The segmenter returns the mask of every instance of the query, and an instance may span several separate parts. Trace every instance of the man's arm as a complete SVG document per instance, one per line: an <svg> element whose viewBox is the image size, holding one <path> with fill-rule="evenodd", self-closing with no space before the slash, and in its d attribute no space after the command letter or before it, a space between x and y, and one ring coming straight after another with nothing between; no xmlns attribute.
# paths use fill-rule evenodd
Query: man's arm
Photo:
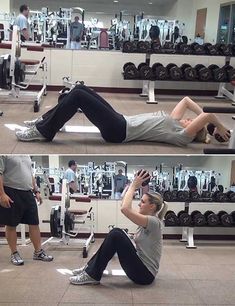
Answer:
<svg viewBox="0 0 235 306"><path fill-rule="evenodd" d="M203 111L201 107L191 99L188 97L184 97L176 106L173 110L170 116L174 119L179 120L181 120L186 112L188 109L197 115L200 115Z"/></svg>
<svg viewBox="0 0 235 306"><path fill-rule="evenodd" d="M75 192L77 191L78 187L76 183L76 177L75 173L69 172L67 175L67 179L66 177L69 187L70 188Z"/></svg>
<svg viewBox="0 0 235 306"><path fill-rule="evenodd" d="M32 181L33 193L34 193L37 200L41 205L43 201L42 202L42 198L37 185L36 182L36 181L33 175L32 176Z"/></svg>
<svg viewBox="0 0 235 306"><path fill-rule="evenodd" d="M19 20L19 27L22 34L25 38L27 40L29 40L30 36L30 34L28 28L28 22L26 18L25 16L25 18L21 17Z"/></svg>
<svg viewBox="0 0 235 306"><path fill-rule="evenodd" d="M13 203L13 200L5 193L3 185L3 178L1 174L0 177L0 205L5 208L10 208L12 203Z"/></svg>
<svg viewBox="0 0 235 306"><path fill-rule="evenodd" d="M29 40L30 39L30 35L28 29L24 29L21 31L23 36L24 36L26 40Z"/></svg>
<svg viewBox="0 0 235 306"><path fill-rule="evenodd" d="M75 192L77 191L77 184L73 181L69 183L69 187Z"/></svg>

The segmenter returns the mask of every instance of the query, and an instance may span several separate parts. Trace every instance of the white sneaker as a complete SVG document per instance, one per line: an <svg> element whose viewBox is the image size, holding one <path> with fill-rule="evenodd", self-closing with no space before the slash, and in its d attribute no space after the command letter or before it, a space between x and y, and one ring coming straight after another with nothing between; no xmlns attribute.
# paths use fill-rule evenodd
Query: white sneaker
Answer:
<svg viewBox="0 0 235 306"><path fill-rule="evenodd" d="M47 139L37 130L36 126L34 126L24 131L19 131L19 130L15 132L15 134L18 139L18 140L27 142L34 141L47 141Z"/></svg>
<svg viewBox="0 0 235 306"><path fill-rule="evenodd" d="M19 253L17 251L11 254L11 260L12 264L17 265L15 266L24 265L24 261L21 257Z"/></svg>
<svg viewBox="0 0 235 306"><path fill-rule="evenodd" d="M87 266L83 266L83 267L76 269L72 270L72 274L75 276L78 275L84 271Z"/></svg>
<svg viewBox="0 0 235 306"><path fill-rule="evenodd" d="M40 117L33 120L29 121L24 121L24 125L29 128L33 127L34 126L39 122L43 120L43 119L44 118Z"/></svg>
<svg viewBox="0 0 235 306"><path fill-rule="evenodd" d="M88 275L84 270L83 272L76 276L70 277L70 283L74 284L75 285L84 285L89 284L96 285L100 284L100 282L95 280Z"/></svg>

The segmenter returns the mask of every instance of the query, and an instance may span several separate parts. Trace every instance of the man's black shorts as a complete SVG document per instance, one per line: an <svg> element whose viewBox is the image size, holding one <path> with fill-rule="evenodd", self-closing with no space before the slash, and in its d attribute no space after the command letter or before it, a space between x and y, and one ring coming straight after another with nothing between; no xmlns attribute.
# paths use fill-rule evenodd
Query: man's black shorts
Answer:
<svg viewBox="0 0 235 306"><path fill-rule="evenodd" d="M21 223L22 224L34 225L38 225L39 221L37 205L32 191L24 191L15 189L8 187L4 187L5 193L15 202L11 204L11 208L4 208L0 205L0 224L14 227Z"/></svg>

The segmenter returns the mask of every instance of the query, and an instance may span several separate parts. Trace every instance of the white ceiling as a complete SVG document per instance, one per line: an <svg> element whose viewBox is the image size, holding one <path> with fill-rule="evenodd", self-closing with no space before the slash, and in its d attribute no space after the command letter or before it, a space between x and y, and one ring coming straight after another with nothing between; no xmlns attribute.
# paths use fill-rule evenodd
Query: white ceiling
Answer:
<svg viewBox="0 0 235 306"><path fill-rule="evenodd" d="M83 8L87 12L103 12L106 14L114 14L123 11L129 14L135 14L143 12L147 15L151 15L158 16L162 15L165 7L171 7L178 1L176 0L120 0L117 4L112 0L69 0L65 1L61 0L36 0L38 1L31 0L27 0L27 3L32 10L39 9L44 6L52 10L58 9L60 7L67 7L65 8L74 7L79 7ZM22 4L22 0L12 0L13 6L15 10ZM149 4L150 1L153 4Z"/></svg>

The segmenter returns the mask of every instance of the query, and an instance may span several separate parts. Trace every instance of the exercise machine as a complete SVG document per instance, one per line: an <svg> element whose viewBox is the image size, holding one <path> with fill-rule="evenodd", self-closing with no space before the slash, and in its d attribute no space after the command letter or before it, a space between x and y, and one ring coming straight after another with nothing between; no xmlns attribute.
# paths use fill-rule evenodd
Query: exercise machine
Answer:
<svg viewBox="0 0 235 306"><path fill-rule="evenodd" d="M38 112L40 107L41 102L43 98L47 93L47 64L44 57L39 60L25 60L21 59L21 47L26 47L28 51L43 52L44 50L41 46L31 45L27 44L21 45L20 37L20 33L18 27L14 25L12 36L12 44L4 43L0 43L0 49L10 49L10 54L5 54L0 57L0 68L1 72L0 83L0 102L12 102L16 103L29 102L33 102L34 112ZM29 91L27 90L32 83L35 77L39 72L40 69L42 71L41 88L39 92ZM27 81L25 78L26 75L30 77Z"/></svg>
<svg viewBox="0 0 235 306"><path fill-rule="evenodd" d="M50 220L43 220L42 223L49 223L50 227L51 237L41 244L43 245L47 244L56 246L61 247L66 250L82 250L83 258L86 258L88 255L88 251L91 244L95 241L94 234L94 214L91 207L87 210L70 209L70 200L74 200L77 202L86 202L90 203L92 201L89 197L76 194L71 195L69 192L69 187L66 180L64 178L62 184L62 194L54 194L48 198L51 200L59 202L59 204L52 207L50 215ZM84 234L84 230L86 230L85 233L89 235L88 238L84 239L77 238L78 235Z"/></svg>

